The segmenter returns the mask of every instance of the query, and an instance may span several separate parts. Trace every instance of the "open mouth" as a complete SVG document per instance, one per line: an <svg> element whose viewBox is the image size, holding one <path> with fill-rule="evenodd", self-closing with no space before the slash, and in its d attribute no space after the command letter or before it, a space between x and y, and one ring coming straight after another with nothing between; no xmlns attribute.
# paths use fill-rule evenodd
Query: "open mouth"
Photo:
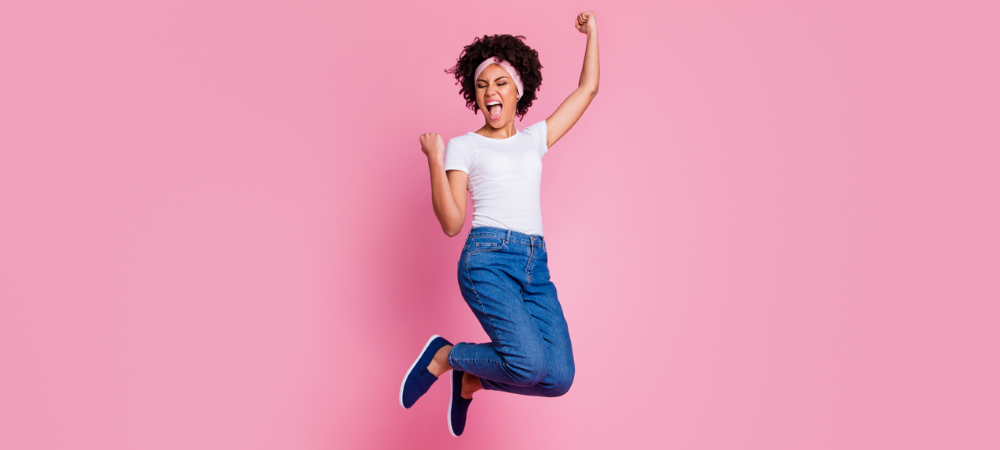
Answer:
<svg viewBox="0 0 1000 450"><path fill-rule="evenodd" d="M487 104L487 112L492 120L497 120L501 118L502 112L502 105L499 101L494 101Z"/></svg>

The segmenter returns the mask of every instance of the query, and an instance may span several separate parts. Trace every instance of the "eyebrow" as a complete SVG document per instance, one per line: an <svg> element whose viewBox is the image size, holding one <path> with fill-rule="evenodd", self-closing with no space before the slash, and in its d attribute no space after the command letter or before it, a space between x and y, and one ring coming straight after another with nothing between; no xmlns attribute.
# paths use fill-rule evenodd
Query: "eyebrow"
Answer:
<svg viewBox="0 0 1000 450"><path fill-rule="evenodd" d="M507 78L506 74L502 76L498 77L493 81L497 81L501 79L502 78ZM487 82L488 84L488 80L484 79L479 79L478 78L477 83L481 81L483 82Z"/></svg>

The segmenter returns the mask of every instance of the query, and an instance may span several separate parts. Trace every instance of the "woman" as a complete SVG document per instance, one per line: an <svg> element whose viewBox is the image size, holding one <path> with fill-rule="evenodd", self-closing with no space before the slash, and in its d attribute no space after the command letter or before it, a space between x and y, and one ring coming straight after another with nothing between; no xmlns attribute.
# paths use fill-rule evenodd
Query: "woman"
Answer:
<svg viewBox="0 0 1000 450"><path fill-rule="evenodd" d="M542 81L538 53L522 42L523 36L500 35L484 36L465 48L456 65L445 72L454 74L470 109L484 111L485 125L479 130L451 139L446 148L440 135L426 132L419 139L430 167L433 209L446 235L457 236L465 222L466 192L471 192L475 217L459 262L458 275L461 293L491 339L491 343L452 343L437 335L431 337L404 377L400 390L400 404L407 409L445 372L451 370L451 398L448 411L448 427L453 437L462 434L472 394L481 389L503 391L524 395L556 397L566 393L573 381L575 369L567 324L548 271L546 247L542 232L540 200L541 158L579 119L598 91L599 77L597 26L592 10L577 15L576 28L589 37L579 87L546 119L518 131L514 125L514 115L524 118Z"/></svg>

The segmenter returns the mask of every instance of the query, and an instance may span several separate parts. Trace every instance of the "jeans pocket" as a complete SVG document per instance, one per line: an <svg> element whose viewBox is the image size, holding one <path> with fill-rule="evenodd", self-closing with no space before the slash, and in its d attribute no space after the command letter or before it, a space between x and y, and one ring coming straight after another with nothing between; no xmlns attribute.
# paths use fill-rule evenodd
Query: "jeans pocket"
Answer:
<svg viewBox="0 0 1000 450"><path fill-rule="evenodd" d="M502 249L506 243L501 237L485 236L476 236L468 239L465 249L470 254L474 254L497 251Z"/></svg>

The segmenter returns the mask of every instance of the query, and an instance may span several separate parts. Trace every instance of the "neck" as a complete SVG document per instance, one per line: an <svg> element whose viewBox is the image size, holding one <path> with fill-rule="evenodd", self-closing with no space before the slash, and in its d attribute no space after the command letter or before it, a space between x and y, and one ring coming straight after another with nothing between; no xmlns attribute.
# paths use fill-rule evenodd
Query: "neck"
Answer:
<svg viewBox="0 0 1000 450"><path fill-rule="evenodd" d="M477 130L476 134L495 139L505 139L517 134L513 119L509 123L499 128L495 128L488 123L484 125L481 129Z"/></svg>

